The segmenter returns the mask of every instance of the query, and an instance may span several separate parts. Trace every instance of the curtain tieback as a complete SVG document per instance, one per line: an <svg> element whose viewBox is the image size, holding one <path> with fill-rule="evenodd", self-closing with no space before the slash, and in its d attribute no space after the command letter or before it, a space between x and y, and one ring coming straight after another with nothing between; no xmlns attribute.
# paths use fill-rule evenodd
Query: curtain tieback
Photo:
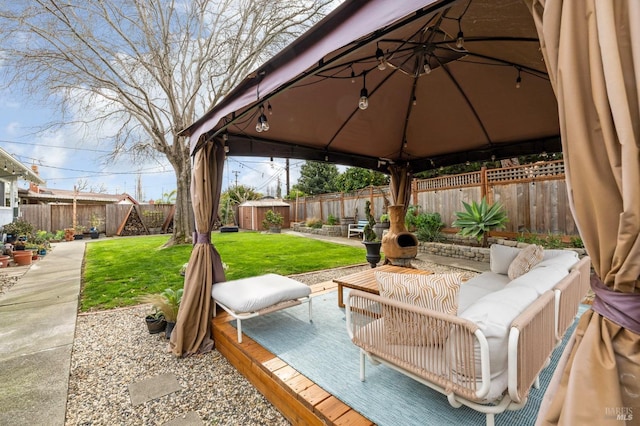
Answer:
<svg viewBox="0 0 640 426"><path fill-rule="evenodd" d="M627 293L617 292L610 289L604 284L596 274L592 274L591 279L591 287L595 294L595 298L593 302L592 309L600 315L621 326L637 334L640 334L640 293Z"/></svg>
<svg viewBox="0 0 640 426"><path fill-rule="evenodd" d="M210 233L210 232L203 233L193 232L193 244L211 244Z"/></svg>

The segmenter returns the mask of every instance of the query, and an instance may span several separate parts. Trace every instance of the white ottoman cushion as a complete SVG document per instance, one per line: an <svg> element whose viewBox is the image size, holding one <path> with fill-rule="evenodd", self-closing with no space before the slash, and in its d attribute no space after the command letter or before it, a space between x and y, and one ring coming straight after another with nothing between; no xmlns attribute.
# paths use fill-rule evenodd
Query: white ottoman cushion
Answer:
<svg viewBox="0 0 640 426"><path fill-rule="evenodd" d="M264 275L219 283L215 283L212 287L212 298L237 313L254 312L286 301L299 299L310 295L311 291L310 287L293 279L276 274L268 274Z"/></svg>

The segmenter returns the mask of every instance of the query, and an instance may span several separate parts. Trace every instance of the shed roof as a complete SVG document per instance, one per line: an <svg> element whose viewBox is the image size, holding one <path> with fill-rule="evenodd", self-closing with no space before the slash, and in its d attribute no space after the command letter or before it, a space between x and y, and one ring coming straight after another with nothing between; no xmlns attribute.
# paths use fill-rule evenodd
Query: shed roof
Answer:
<svg viewBox="0 0 640 426"><path fill-rule="evenodd" d="M258 200L249 200L242 203L238 206L245 206L266 207L278 207L280 206L285 207L289 207L289 204L280 199L263 198Z"/></svg>

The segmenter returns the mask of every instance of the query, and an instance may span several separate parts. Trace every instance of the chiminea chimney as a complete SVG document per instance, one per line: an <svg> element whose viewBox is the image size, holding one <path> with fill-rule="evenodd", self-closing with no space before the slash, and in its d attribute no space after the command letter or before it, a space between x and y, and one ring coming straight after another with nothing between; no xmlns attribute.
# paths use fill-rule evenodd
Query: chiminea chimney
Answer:
<svg viewBox="0 0 640 426"><path fill-rule="evenodd" d="M30 182L29 185L29 190L30 192L39 193L39 187L36 183ZM34 174L39 175L38 171L38 167L36 164L32 164L31 168L34 173Z"/></svg>

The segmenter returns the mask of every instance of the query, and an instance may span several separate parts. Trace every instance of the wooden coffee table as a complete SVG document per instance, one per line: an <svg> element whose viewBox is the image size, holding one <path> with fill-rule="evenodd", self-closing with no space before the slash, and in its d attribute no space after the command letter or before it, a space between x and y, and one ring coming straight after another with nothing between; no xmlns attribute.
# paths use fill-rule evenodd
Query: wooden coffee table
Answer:
<svg viewBox="0 0 640 426"><path fill-rule="evenodd" d="M406 273L413 274L428 275L433 273L432 271L389 265L385 265L378 267L341 277L332 280L338 285L338 306L342 308L345 306L343 300L343 289L344 287L363 291L375 294L379 294L378 286L374 274L376 272L388 272L406 274Z"/></svg>

